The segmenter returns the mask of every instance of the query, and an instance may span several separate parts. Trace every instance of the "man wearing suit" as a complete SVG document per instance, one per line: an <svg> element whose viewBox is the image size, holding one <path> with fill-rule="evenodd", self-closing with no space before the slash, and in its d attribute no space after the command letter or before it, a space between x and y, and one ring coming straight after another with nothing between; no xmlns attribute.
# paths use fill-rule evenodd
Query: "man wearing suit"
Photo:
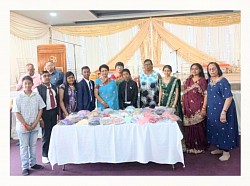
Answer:
<svg viewBox="0 0 250 186"><path fill-rule="evenodd" d="M41 76L42 80L42 84L37 87L37 90L42 98L46 106L43 110L42 117L42 121L41 121L44 125L42 129L42 162L45 163L49 163L48 154L50 139L52 128L57 124L58 106L58 92L56 86L51 84L50 81L51 74L47 71L42 71Z"/></svg>
<svg viewBox="0 0 250 186"><path fill-rule="evenodd" d="M94 81L90 80L89 81L90 72L90 68L87 66L81 67L83 78L77 85L77 109L80 110L87 110L91 111L95 109L95 104L94 87Z"/></svg>

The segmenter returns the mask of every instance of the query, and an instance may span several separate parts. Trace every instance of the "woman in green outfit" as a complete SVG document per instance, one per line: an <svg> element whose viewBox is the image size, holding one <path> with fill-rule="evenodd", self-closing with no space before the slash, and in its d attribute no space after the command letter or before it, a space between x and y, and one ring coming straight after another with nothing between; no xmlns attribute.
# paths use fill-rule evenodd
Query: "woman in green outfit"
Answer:
<svg viewBox="0 0 250 186"><path fill-rule="evenodd" d="M179 79L175 77L171 76L172 71L172 67L169 65L165 65L163 68L164 77L160 80L159 99L159 104L160 106L164 106L175 109L175 114L179 116L182 121L178 121L179 126L182 133L183 133L183 122L182 124L183 118L183 113L181 103L181 84L180 79Z"/></svg>

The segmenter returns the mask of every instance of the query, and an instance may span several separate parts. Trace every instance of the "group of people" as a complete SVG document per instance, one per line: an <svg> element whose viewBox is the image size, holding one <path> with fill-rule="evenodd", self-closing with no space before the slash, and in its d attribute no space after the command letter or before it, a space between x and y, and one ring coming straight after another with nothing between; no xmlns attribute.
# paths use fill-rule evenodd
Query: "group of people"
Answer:
<svg viewBox="0 0 250 186"><path fill-rule="evenodd" d="M181 130L184 136L184 142L187 153L200 153L205 151L209 145L214 145L217 149L212 151L211 154L221 154L220 161L227 161L230 157L229 149L230 150L237 146L238 138L238 127L236 109L231 90L228 80L224 77L219 65L215 62L210 62L207 67L208 79L205 78L202 66L198 63L192 64L190 70L191 74L184 83L183 94L180 80L172 75L172 68L169 64L163 67L164 78L153 69L153 64L150 59L146 59L143 64L143 69L140 73L137 82L132 79L129 69L124 68L123 62L117 62L115 66L116 72L109 77L109 68L105 63L99 67L100 76L95 81L89 80L91 69L87 66L82 67L81 71L83 77L81 81L77 82L73 73L69 71L64 74L55 70L53 62L46 63L45 70L40 73L41 77L35 73L33 64L27 64L27 75L21 78L17 86L17 90L24 90L18 95L11 111L16 113L17 121L17 131L20 142L20 153L22 164L23 175L29 175L29 166L34 169L41 169L44 167L36 163L35 145L38 133L39 123L42 127L42 163L49 163L48 154L50 137L53 126L57 123L58 119L62 119L66 117L70 114L82 110L89 110L110 108L115 110L124 109L128 106L140 107L140 108L161 106L174 108L175 112L181 119L178 123ZM39 83L36 78L41 78Z"/></svg>

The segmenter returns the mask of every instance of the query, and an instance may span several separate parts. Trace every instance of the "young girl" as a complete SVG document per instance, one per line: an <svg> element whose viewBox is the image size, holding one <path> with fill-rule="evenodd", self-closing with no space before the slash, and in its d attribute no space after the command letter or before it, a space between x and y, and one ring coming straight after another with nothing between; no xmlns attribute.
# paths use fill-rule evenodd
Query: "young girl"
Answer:
<svg viewBox="0 0 250 186"><path fill-rule="evenodd" d="M176 110L175 114L178 115L183 121L183 115L181 103L181 95L180 97L181 89L181 83L179 79L175 77L171 76L172 71L172 67L169 65L165 65L163 68L164 77L160 80L159 97L159 105L168 107L173 108Z"/></svg>
<svg viewBox="0 0 250 186"><path fill-rule="evenodd" d="M78 111L77 110L77 98L76 81L73 72L69 71L65 74L63 85L62 83L59 87L59 102L61 110L62 116L61 114L61 118L63 118L67 117L70 113Z"/></svg>
<svg viewBox="0 0 250 186"><path fill-rule="evenodd" d="M39 122L42 115L42 109L46 106L39 94L35 92L32 92L33 81L30 76L25 76L22 80L22 85L24 90L18 95L14 103L12 112L14 112L16 116L16 128L20 143L20 152L22 167L22 175L29 175L29 166L33 169L43 169L44 167L36 163L36 145L39 127Z"/></svg>
<svg viewBox="0 0 250 186"><path fill-rule="evenodd" d="M169 65L165 65L163 68L164 77L160 80L159 99L159 105L162 106L173 108L175 109L175 114L179 116L181 120L182 121L177 121L177 122L182 133L183 134L184 134L183 123L183 114L181 102L181 84L180 79L177 78L173 76L171 76L172 71L172 67ZM186 151L185 143L183 139L182 141L183 151Z"/></svg>

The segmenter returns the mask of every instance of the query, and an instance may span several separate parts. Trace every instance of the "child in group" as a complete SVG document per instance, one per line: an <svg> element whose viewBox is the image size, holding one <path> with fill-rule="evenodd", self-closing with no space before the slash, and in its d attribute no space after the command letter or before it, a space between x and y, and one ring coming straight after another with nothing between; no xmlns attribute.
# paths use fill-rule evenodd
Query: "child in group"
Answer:
<svg viewBox="0 0 250 186"><path fill-rule="evenodd" d="M22 80L22 85L24 90L19 94L14 102L12 112L14 112L16 116L16 130L19 138L20 144L20 154L22 166L22 175L25 176L29 175L29 166L33 169L43 169L44 167L36 163L36 145L37 141L38 131L40 127L39 122L42 115L43 109L46 106L41 97L38 93L32 91L33 79L29 76L25 76Z"/></svg>
<svg viewBox="0 0 250 186"><path fill-rule="evenodd" d="M119 105L120 109L124 109L128 106L133 106L136 108L137 108L138 92L138 87L136 82L131 79L131 75L129 69L123 69L122 74L124 81L123 81L119 84L118 93Z"/></svg>

